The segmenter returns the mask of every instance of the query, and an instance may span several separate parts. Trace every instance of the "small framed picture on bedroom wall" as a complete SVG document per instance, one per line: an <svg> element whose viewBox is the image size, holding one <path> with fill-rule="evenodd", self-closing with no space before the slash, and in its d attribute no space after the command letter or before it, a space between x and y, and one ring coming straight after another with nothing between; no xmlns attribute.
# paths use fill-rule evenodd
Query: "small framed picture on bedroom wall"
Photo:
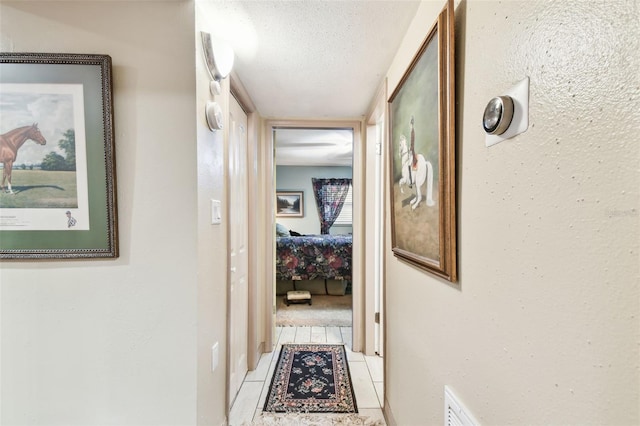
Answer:
<svg viewBox="0 0 640 426"><path fill-rule="evenodd" d="M276 217L304 217L304 206L303 191L282 191L276 190Z"/></svg>

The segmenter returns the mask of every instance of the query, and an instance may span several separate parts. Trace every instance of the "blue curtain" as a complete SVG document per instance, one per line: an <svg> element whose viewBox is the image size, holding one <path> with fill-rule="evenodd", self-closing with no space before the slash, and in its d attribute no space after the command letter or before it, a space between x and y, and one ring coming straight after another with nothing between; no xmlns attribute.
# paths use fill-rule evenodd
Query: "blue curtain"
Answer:
<svg viewBox="0 0 640 426"><path fill-rule="evenodd" d="M321 234L328 234L331 227L340 213L348 192L352 180L348 178L312 178L312 184L321 226Z"/></svg>

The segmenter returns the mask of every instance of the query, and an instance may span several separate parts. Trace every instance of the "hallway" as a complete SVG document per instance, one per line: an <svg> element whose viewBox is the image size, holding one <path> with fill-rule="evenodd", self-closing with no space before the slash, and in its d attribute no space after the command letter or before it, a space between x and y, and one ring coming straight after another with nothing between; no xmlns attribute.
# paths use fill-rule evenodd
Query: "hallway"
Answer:
<svg viewBox="0 0 640 426"><path fill-rule="evenodd" d="M236 426L247 424L261 415L273 373L277 362L282 343L345 343L350 372L355 392L359 415L367 417L372 421L379 420L385 425L381 407L383 396L383 365L382 358L375 356L368 356L350 351L351 341L351 327L276 327L276 350L263 354L257 368L247 374L230 413L229 426Z"/></svg>

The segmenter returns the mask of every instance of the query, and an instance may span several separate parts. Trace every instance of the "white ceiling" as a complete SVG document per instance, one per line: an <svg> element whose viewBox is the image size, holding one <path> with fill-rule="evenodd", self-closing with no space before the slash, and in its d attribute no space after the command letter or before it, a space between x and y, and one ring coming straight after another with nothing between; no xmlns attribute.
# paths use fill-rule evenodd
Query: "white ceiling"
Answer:
<svg viewBox="0 0 640 426"><path fill-rule="evenodd" d="M391 63L420 2L411 0L304 0L294 1L272 0L251 1L243 0L201 0L197 3L199 13L212 37L228 42L235 51L234 71L248 92L261 116L275 118L357 118L365 115Z"/></svg>
<svg viewBox="0 0 640 426"><path fill-rule="evenodd" d="M331 166L352 166L353 133L351 129L285 129L277 128L275 132L275 165Z"/></svg>

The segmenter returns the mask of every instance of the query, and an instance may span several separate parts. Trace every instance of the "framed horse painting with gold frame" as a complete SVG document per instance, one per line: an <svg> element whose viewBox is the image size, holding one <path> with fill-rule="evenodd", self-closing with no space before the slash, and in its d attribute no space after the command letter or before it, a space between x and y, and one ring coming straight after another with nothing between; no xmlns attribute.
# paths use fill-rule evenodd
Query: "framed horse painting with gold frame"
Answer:
<svg viewBox="0 0 640 426"><path fill-rule="evenodd" d="M2 172L0 195L0 259L111 258L118 257L115 157L113 131L111 59L108 55L80 54L15 53L0 53L0 165Z"/></svg>
<svg viewBox="0 0 640 426"><path fill-rule="evenodd" d="M455 106L454 89L455 80L454 65L454 16L453 1L449 0L443 9L399 83L389 99L390 188L392 248L394 255L404 261L452 282L457 282L456 235L455 134L454 121Z"/></svg>

